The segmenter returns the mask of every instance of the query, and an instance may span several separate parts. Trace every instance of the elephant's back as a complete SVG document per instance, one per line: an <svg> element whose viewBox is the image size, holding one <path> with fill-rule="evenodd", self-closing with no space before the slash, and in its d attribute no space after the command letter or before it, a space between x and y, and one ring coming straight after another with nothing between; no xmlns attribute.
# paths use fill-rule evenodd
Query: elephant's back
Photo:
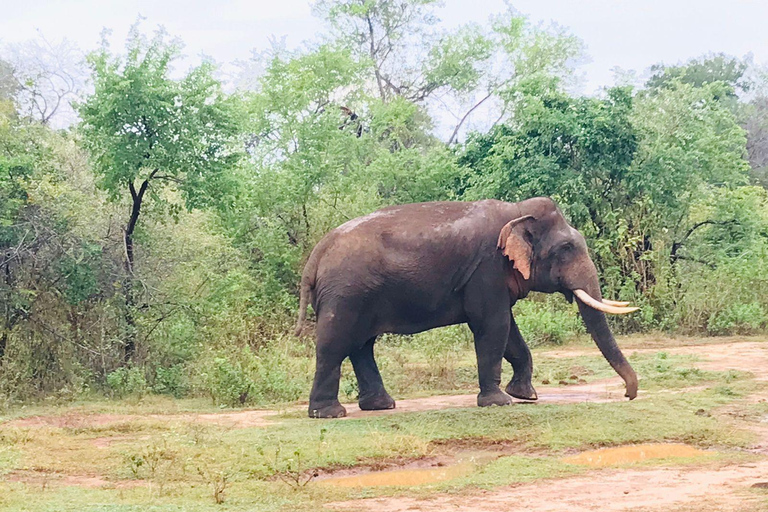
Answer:
<svg viewBox="0 0 768 512"><path fill-rule="evenodd" d="M349 221L330 232L317 246L317 281L336 288L347 285L350 280L363 280L367 288L374 288L387 283L398 286L419 281L430 280L440 277L451 279L446 273L462 272L469 262L476 260L478 251L485 246L494 248L503 217L497 213L499 205L509 204L491 200L473 202L441 202L419 203L391 206Z"/></svg>
<svg viewBox="0 0 768 512"><path fill-rule="evenodd" d="M389 238L417 242L422 237L434 240L442 238L462 237L471 234L477 234L476 230L489 220L503 202L494 200L484 200L475 202L465 202L451 201L416 203L388 206L367 215L350 220L331 231L329 235L339 240L351 239L371 242L380 237L382 233L387 233Z"/></svg>

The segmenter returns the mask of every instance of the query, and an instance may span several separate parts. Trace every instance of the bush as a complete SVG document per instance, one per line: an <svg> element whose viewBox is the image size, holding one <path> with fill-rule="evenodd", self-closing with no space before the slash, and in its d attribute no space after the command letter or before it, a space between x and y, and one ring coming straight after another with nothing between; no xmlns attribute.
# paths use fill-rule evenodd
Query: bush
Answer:
<svg viewBox="0 0 768 512"><path fill-rule="evenodd" d="M128 368L125 367L117 369L106 376L106 381L112 395L116 397L121 398L128 396L143 396L149 391L149 387L142 369L138 367L132 367Z"/></svg>
<svg viewBox="0 0 768 512"><path fill-rule="evenodd" d="M744 304L731 304L726 309L715 312L709 319L707 323L707 331L712 334L720 335L729 334L748 334L756 332L764 328L768 320L765 308L760 304L756 302Z"/></svg>
<svg viewBox="0 0 768 512"><path fill-rule="evenodd" d="M533 347L547 344L558 345L563 343L569 338L585 332L583 324L576 310L563 299L553 295L546 295L541 301L539 296L519 302L514 308L514 316L522 335L529 347Z"/></svg>
<svg viewBox="0 0 768 512"><path fill-rule="evenodd" d="M154 393L171 395L177 398L180 398L186 395L189 389L183 366L181 364L168 367L157 367L155 371L155 380L152 389Z"/></svg>
<svg viewBox="0 0 768 512"><path fill-rule="evenodd" d="M249 404L263 404L293 401L308 393L313 373L313 360L305 345L286 335L264 341L264 345L257 350L247 346L235 350L213 349L197 361L189 370L194 377L198 391L210 396L217 405L231 407Z"/></svg>
<svg viewBox="0 0 768 512"><path fill-rule="evenodd" d="M217 357L213 359L210 371L203 373L201 377L207 392L216 404L222 406L234 406L246 404L253 386L253 382L248 374L248 370L242 366L241 361L235 360L225 357Z"/></svg>

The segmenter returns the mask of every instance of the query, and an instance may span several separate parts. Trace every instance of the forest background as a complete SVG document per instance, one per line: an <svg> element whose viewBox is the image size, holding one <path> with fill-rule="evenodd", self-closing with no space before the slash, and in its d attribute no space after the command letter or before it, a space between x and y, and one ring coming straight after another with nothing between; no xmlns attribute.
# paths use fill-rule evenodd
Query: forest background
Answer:
<svg viewBox="0 0 768 512"><path fill-rule="evenodd" d="M217 65L209 60L186 71L174 68L182 54L182 42L137 20L123 48L114 49L105 41L84 59L72 42L37 40L2 47L0 54L0 403L6 406L31 400L162 393L177 396L209 396L221 406L293 401L306 395L312 371L312 336L291 337L302 265L315 243L336 225L389 204L438 200L519 199L550 195L588 240L606 296L640 305L640 313L612 321L618 333L661 331L682 336L764 333L768 320L768 74L749 59L710 53L677 65L655 65L639 86L634 75L617 76L616 84L591 97L574 93L575 72L586 54L582 41L563 27L535 25L511 9L481 25L472 23L450 30L441 25L435 0L320 0L312 7L327 27L317 40L291 51L278 45L253 57L237 80L224 81ZM575 309L559 296L534 295L514 308L529 345L556 344L584 333ZM409 344L438 359L469 346L471 338L464 327L453 327L415 336L384 336L383 345ZM78 118L65 128L56 128L55 119L71 107ZM345 377L344 392L354 397L355 380Z"/></svg>

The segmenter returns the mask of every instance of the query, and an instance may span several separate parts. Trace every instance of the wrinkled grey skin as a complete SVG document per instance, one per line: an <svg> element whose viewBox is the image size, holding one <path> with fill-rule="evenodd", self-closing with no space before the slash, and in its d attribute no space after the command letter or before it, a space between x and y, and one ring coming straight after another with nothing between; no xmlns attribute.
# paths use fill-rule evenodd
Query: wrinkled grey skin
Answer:
<svg viewBox="0 0 768 512"><path fill-rule="evenodd" d="M392 206L348 222L327 234L315 247L306 264L302 279L298 335L310 301L317 316L316 372L310 397L309 416L326 418L343 416L347 413L338 400L341 361L349 356L359 383L359 408L366 410L395 408L395 403L385 389L374 358L374 342L381 333L411 334L442 326L467 322L474 336L479 380L478 406L509 405L512 398L537 399L532 383L532 358L511 313L511 306L532 291L563 293L569 301L575 300L571 290L582 289L600 301L601 297L598 276L582 235L568 224L554 202L547 198L535 198L516 203L488 200L476 202L438 202ZM590 308L576 299L584 322L604 357L624 380L630 400L637 395L637 377L614 340L603 313ZM527 216L513 228L523 249L529 248L530 273L527 280L521 272L524 257L513 262L499 247L501 230L508 222ZM515 372L504 393L499 387L502 359L510 362Z"/></svg>

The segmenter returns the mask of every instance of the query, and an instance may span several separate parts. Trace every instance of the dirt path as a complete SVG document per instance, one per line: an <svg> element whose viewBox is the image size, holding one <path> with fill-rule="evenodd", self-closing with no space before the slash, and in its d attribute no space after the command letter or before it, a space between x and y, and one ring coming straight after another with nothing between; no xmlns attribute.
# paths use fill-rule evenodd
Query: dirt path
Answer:
<svg viewBox="0 0 768 512"><path fill-rule="evenodd" d="M560 404L590 402L597 403L623 400L623 381L618 377L595 381L590 383L557 388L536 388L539 396L537 403L547 403ZM476 407L477 394L463 394L461 395L446 395L412 399L398 400L395 409L379 411L361 411L356 404L345 404L348 414L347 418L355 418L411 412L418 412L456 408ZM513 399L517 403L521 404L532 403L527 401Z"/></svg>
<svg viewBox="0 0 768 512"><path fill-rule="evenodd" d="M426 512L449 511L457 512L538 511L608 511L644 510L659 512L663 510L730 511L762 510L756 502L759 494L748 491L751 485L768 481L768 416L765 423L752 423L752 430L761 437L752 452L764 457L757 462L715 468L711 463L705 467L629 469L605 468L580 476L505 487L490 491L479 491L472 494L438 494L423 499L399 497L365 499L329 504L328 508L336 510L375 510L379 512ZM208 424L234 428L268 427L281 421L276 410L257 409L211 413L185 413L141 415L117 414L89 414L82 411L70 411L62 415L35 416L4 422L0 427L36 428L45 427L81 429L138 421ZM645 353L663 351L673 354L693 354L700 357L699 368L720 371L731 369L750 372L759 380L768 382L768 343L735 341L727 343L631 349L624 351ZM540 387L538 402L557 404L591 402L623 401L623 383L619 377L589 383L556 387ZM349 419L382 415L476 406L475 393L399 400L396 409L385 411L360 411L356 404L346 404ZM129 486L121 481L110 482L93 475L71 475L45 474L25 470L11 473L7 480L47 485L75 485L83 487ZM575 357L587 354L586 350L546 351L548 357ZM120 435L92 440L99 447L109 447L112 442L120 441ZM741 399L740 403L768 400L768 393L762 393ZM296 405L284 410L288 412L303 411L307 405ZM738 406L733 412L739 414Z"/></svg>
<svg viewBox="0 0 768 512"><path fill-rule="evenodd" d="M193 413L177 414L129 415L68 413L64 415L36 416L12 420L1 425L8 427L28 428L33 427L84 428L140 421L155 421L211 424L237 429L242 428L267 427L279 420L277 411L268 409L255 409L216 413L197 414ZM754 373L756 380L768 381L768 343L754 342L730 342L720 344L688 345L677 347L630 349L624 352L654 353L662 350L669 353L696 355L704 359L695 365L703 369L719 371L732 369ZM620 378L614 377L589 383L562 387L540 387L538 403L569 403L623 401L623 384ZM462 394L398 400L396 409L383 411L361 411L356 403L345 404L349 419L412 412L417 412L455 408L476 407L476 394ZM583 356L588 352L584 350L558 350L544 352L549 357L563 358ZM285 409L290 412L305 410L304 404Z"/></svg>
<svg viewBox="0 0 768 512"><path fill-rule="evenodd" d="M72 412L62 415L34 416L12 420L1 425L7 427L26 428L47 427L81 429L144 421L199 423L217 425L235 429L259 427L268 427L279 422L278 412L270 409L255 409L216 413L202 413L133 415L119 414L87 414ZM543 388L539 393L538 403L556 403L605 402L623 399L623 383L619 377L578 385L571 385L561 388ZM476 407L476 394L446 395L412 399L398 400L396 409L380 411L361 411L356 403L345 404L349 419L410 412L418 412L451 408ZM288 407L287 412L304 411L306 405ZM521 400L515 401L521 403L527 403Z"/></svg>
<svg viewBox="0 0 768 512"><path fill-rule="evenodd" d="M259 409L217 413L153 414L145 415L107 414L88 414L72 412L61 415L33 416L12 420L1 425L6 427L25 428L48 427L79 429L117 425L131 422L150 421L213 424L233 428L267 427L276 423L272 420L279 414L274 410Z"/></svg>
<svg viewBox="0 0 768 512"><path fill-rule="evenodd" d="M670 468L642 470L605 470L578 477L538 482L468 495L442 495L426 499L406 498L388 498L357 500L330 504L328 508L339 510L373 510L380 512L490 512L535 511L539 512L588 511L614 512L631 510L668 511L672 507L688 504L697 504L697 510L708 511L716 510L743 511L755 505L755 499L747 491L755 483L768 481L768 460L757 463L714 469L687 468L683 469Z"/></svg>
<svg viewBox="0 0 768 512"><path fill-rule="evenodd" d="M628 357L635 353L648 353L665 352L670 354L693 355L700 357L701 361L694 365L702 370L725 371L731 369L753 373L756 380L764 381L768 380L768 343L748 341L716 344L688 345L675 347L629 349L623 350ZM586 354L586 350L558 350L544 352L548 357L565 358L582 356Z"/></svg>

